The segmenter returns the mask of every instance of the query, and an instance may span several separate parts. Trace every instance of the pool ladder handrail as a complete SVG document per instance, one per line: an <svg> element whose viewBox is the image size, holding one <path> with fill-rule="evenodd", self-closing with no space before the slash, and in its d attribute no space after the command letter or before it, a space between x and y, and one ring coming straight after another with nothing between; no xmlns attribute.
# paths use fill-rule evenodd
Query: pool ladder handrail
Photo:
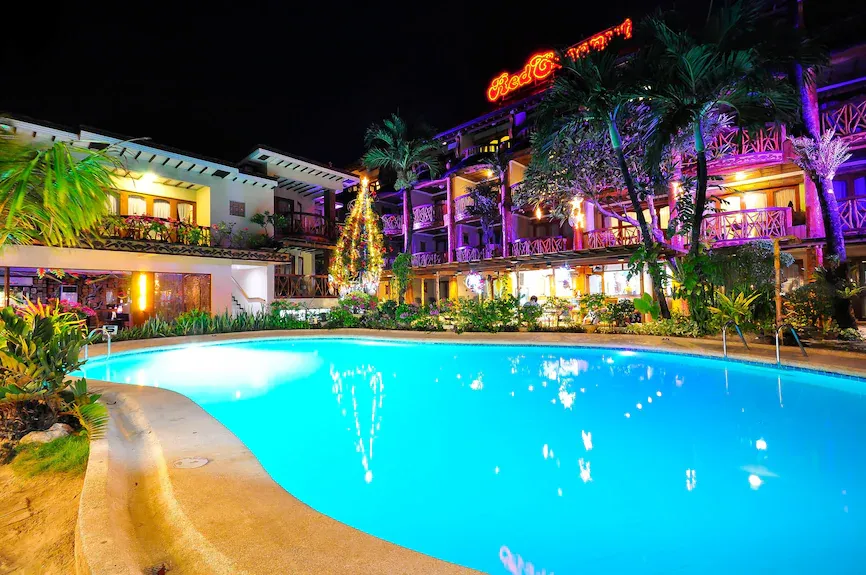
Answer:
<svg viewBox="0 0 866 575"><path fill-rule="evenodd" d="M780 350L780 334L786 327L790 330L804 357L809 357L793 326L787 323L782 323L775 331L776 358L777 366L781 367Z"/></svg>
<svg viewBox="0 0 866 575"><path fill-rule="evenodd" d="M730 325L734 326L740 338L747 350L750 349L746 340L738 324L734 320L730 320L724 324L722 332L723 338L723 355L726 359L728 357L727 350L727 342L726 333L727 329Z"/></svg>
<svg viewBox="0 0 866 575"><path fill-rule="evenodd" d="M105 326L99 328L95 328L90 331L88 335L88 343L85 344L84 349L84 361L88 360L89 350L90 341L95 333L100 333L107 338L107 350L106 357L110 357L111 353L111 341L112 331L105 329Z"/></svg>

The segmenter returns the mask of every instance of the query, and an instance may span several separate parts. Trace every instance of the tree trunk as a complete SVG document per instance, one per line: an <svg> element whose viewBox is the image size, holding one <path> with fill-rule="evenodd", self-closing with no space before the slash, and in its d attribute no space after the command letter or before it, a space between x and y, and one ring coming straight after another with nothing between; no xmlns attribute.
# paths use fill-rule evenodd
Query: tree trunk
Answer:
<svg viewBox="0 0 866 575"><path fill-rule="evenodd" d="M701 230L707 198L707 187L708 175L706 151L701 130L699 119L694 126L695 142L695 147L697 159L697 174L696 189L689 250L689 255L693 257L698 254L700 247Z"/></svg>
<svg viewBox="0 0 866 575"><path fill-rule="evenodd" d="M642 242L648 254L654 253L654 239L646 220L634 183L627 165L619 134L615 124L611 123L609 129L612 144L617 156L619 165L631 204L640 228L642 237ZM653 278L654 291L660 307L660 313L663 318L670 319L670 314L659 279L662 270L658 268L659 262L647 262L648 266L655 266L656 277Z"/></svg>
<svg viewBox="0 0 866 575"><path fill-rule="evenodd" d="M411 188L407 188L403 190L403 196L404 242L404 252L412 255L412 243L414 223L414 214L413 210Z"/></svg>
<svg viewBox="0 0 866 575"><path fill-rule="evenodd" d="M32 431L39 431L46 430L57 422L58 416L57 409L48 402L34 399L30 400L0 403L0 441L4 440L14 442L20 440L23 436Z"/></svg>

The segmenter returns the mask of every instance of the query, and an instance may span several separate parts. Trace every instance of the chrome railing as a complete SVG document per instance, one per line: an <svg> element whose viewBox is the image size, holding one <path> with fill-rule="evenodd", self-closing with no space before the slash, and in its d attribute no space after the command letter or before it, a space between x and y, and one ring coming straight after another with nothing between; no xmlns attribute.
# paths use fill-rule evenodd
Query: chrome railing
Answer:
<svg viewBox="0 0 866 575"><path fill-rule="evenodd" d="M787 327L792 334L804 357L809 357L801 341L800 340L796 331L790 324L782 324L775 330L776 359L777 366L781 366L780 351L780 333Z"/></svg>
<svg viewBox="0 0 866 575"><path fill-rule="evenodd" d="M733 320L729 320L723 327L722 333L723 339L723 355L726 359L728 357L727 350L727 340L726 333L727 329L730 325L734 326L742 342L748 351L749 349L748 344L738 324L736 324Z"/></svg>

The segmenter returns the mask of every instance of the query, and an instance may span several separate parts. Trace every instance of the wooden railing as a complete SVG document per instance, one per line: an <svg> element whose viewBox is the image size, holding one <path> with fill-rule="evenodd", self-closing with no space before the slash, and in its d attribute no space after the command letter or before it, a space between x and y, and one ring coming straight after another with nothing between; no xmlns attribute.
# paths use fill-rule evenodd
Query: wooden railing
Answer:
<svg viewBox="0 0 866 575"><path fill-rule="evenodd" d="M466 194L456 198L454 201L455 209L455 221L461 221L466 219L472 217L466 209L474 205L474 200L470 195Z"/></svg>
<svg viewBox="0 0 866 575"><path fill-rule="evenodd" d="M333 222L328 221L323 215L303 212L291 212L282 215L286 218L286 224L276 231L277 238L307 238L320 239L331 241L336 240L336 227Z"/></svg>
<svg viewBox="0 0 866 575"><path fill-rule="evenodd" d="M455 253L456 261L462 263L483 260L501 256L501 247L494 245L489 245L485 246L463 246L456 248Z"/></svg>
<svg viewBox="0 0 866 575"><path fill-rule="evenodd" d="M158 218L150 216L110 216L102 220L100 234L103 238L146 241L198 246L209 246L211 243L210 228L186 223L178 220Z"/></svg>
<svg viewBox="0 0 866 575"><path fill-rule="evenodd" d="M274 286L275 298L279 299L292 298L323 298L338 297L337 290L329 283L327 275L307 275L285 274L275 274L275 282Z"/></svg>
<svg viewBox="0 0 866 575"><path fill-rule="evenodd" d="M628 226L630 227L607 228L592 230L585 232L584 237L584 249L590 249L638 245L641 240L641 233L639 228Z"/></svg>
<svg viewBox="0 0 866 575"><path fill-rule="evenodd" d="M770 239L788 236L792 233L792 209L784 207L770 207L765 208L709 214L704 217L701 229L701 237L703 241L715 244L739 244L755 239Z"/></svg>
<svg viewBox="0 0 866 575"><path fill-rule="evenodd" d="M396 214L383 214L381 218L383 226L383 233L386 235L399 235L403 233L403 219L402 215Z"/></svg>
<svg viewBox="0 0 866 575"><path fill-rule="evenodd" d="M848 102L836 108L823 112L821 118L822 130L834 129L836 135L847 139L858 138L866 136L866 99L856 102Z"/></svg>
<svg viewBox="0 0 866 575"><path fill-rule="evenodd" d="M845 232L866 231L866 197L860 198L851 198L839 201L839 215L842 223L842 227Z"/></svg>
<svg viewBox="0 0 866 575"><path fill-rule="evenodd" d="M422 267L440 264L444 263L447 259L446 254L435 252L420 252L412 255L412 267Z"/></svg>
<svg viewBox="0 0 866 575"><path fill-rule="evenodd" d="M417 230L432 227L443 224L443 203L438 203L434 204L426 204L413 207L413 229Z"/></svg>
<svg viewBox="0 0 866 575"><path fill-rule="evenodd" d="M510 256L524 256L551 253L559 252L568 250L568 246L569 242L567 238L560 236L553 237L531 238L521 238L510 244L509 248Z"/></svg>
<svg viewBox="0 0 866 575"><path fill-rule="evenodd" d="M721 151L727 155L745 154L771 152L781 152L784 139L783 129L776 126L770 126L757 131L744 131L740 137L737 129L725 129L709 144L708 149L715 152Z"/></svg>

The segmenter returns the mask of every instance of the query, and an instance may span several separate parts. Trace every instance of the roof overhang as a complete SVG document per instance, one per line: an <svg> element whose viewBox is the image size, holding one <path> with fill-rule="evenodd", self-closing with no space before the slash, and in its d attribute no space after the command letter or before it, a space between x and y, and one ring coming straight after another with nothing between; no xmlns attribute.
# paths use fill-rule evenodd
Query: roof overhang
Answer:
<svg viewBox="0 0 866 575"><path fill-rule="evenodd" d="M325 190L339 191L359 183L360 178L355 174L319 164L310 160L287 154L271 148L260 146L248 154L245 161L263 164L270 176L276 178L277 188L294 192L308 198L316 198L322 196Z"/></svg>

